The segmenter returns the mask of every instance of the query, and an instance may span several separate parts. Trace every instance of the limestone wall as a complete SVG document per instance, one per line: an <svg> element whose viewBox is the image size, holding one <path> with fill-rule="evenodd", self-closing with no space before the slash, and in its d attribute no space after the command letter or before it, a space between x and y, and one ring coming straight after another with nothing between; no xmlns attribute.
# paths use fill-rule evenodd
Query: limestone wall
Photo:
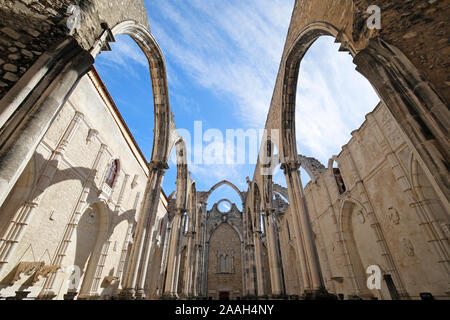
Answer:
<svg viewBox="0 0 450 320"><path fill-rule="evenodd" d="M366 120L359 129L352 132L352 137L336 158L347 191L340 193L330 167L321 174L316 182L309 182L304 188L309 214L311 218L322 271L327 288L330 292L343 294L347 297L355 294L373 296L382 299L392 299L386 284L383 280L381 290L370 290L366 292L367 267L371 265L379 265L383 275L398 273L401 283L411 299L419 299L420 292L431 292L435 297L442 298L447 297L449 290L448 277L442 266L442 259L433 248L435 241L448 241L448 228L450 219L410 149L391 115L385 105L381 103L366 116ZM296 285L288 267L292 262L287 225L290 214L286 214L281 223L284 270L288 293L295 292ZM442 228L444 234L438 239L430 239L425 228L428 221ZM360 291L355 289L353 275L360 282ZM423 212L427 212L429 220L423 219ZM349 263L354 272L352 277L348 267ZM392 258L392 263L387 262L387 257ZM430 192L425 194L421 189L425 189ZM416 179L419 174L422 180Z"/></svg>
<svg viewBox="0 0 450 320"><path fill-rule="evenodd" d="M70 266L75 265L81 269L81 278L78 288L79 297L88 297L98 295L105 297L115 294L120 287L119 279L123 276L129 249L144 194L148 172L146 161L133 141L125 125L120 119L112 101L105 98L106 94L94 72L91 72L83 78L62 109L38 147L32 160L1 209L0 220L2 239L10 222L26 201L38 203L19 242L0 276L2 280L0 295L4 297L14 295L20 284L32 291L28 297L37 297L50 275L31 285L23 285L34 273L22 275L11 288L8 275L15 274L19 262L37 262L44 261L46 265L52 265L59 254L65 254L51 290L61 299L68 289L67 280L70 274ZM55 150L60 150L61 139L72 123L75 116L79 117L79 123L71 136L60 160L54 160ZM57 167L47 188L41 192L33 192L46 167L55 163ZM119 173L111 189L105 183L106 173L114 158L119 160ZM167 201L162 194L158 211L158 219L162 219L167 211ZM66 236L69 225L78 211L77 225L71 237ZM70 242L65 252L61 252L64 239ZM93 168L98 159L97 169Z"/></svg>

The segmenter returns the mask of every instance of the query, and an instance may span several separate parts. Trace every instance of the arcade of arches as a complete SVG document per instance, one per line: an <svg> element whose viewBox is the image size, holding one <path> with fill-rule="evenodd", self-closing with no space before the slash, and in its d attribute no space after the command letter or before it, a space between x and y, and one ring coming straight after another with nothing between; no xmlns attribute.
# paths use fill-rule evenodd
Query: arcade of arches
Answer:
<svg viewBox="0 0 450 320"><path fill-rule="evenodd" d="M19 0L0 3L0 299L270 299L418 299L432 296L437 299L449 299L450 293L449 115L448 34L449 1L382 1L383 29L367 29L365 10L373 2L364 0L296 0L266 123L266 140L252 178L247 178L248 190L240 190L229 181L221 181L207 191L196 190L196 183L189 175L185 142L177 131L170 105L164 56L150 30L144 4L140 1L82 1L83 24L74 32L65 29L69 1L48 1L33 5L32 1ZM369 80L381 100L337 156L325 164L298 152L295 137L295 103L300 63L306 51L317 38L324 35L333 36L342 50L350 53L358 71ZM147 162L93 66L94 60L118 34L127 34L139 45L148 60L154 103L154 138L151 159ZM167 198L161 187L172 148L177 156L176 191ZM223 185L233 188L241 204L224 199L209 205L210 195ZM281 165L287 187L274 183L267 169ZM378 289L368 285L368 266L380 270L381 285ZM310 175L310 181L303 187L299 172L300 166ZM279 142L270 136L272 128L281 131ZM275 164L271 153L276 145L279 159ZM225 202L229 211L218 209Z"/></svg>

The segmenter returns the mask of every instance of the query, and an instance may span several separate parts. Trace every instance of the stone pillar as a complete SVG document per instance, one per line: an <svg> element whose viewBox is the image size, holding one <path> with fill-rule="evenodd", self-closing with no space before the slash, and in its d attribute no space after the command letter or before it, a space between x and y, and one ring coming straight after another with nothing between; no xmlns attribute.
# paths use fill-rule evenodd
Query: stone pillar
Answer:
<svg viewBox="0 0 450 320"><path fill-rule="evenodd" d="M200 279L201 255L201 236L202 232L201 228L202 216L202 210L198 210L198 207L196 206L197 210L196 211L197 219L196 217L195 238L195 242L194 247L195 257L194 262L195 266L193 274L192 287L194 297L198 297L200 294L199 285Z"/></svg>
<svg viewBox="0 0 450 320"><path fill-rule="evenodd" d="M265 294L264 289L264 275L263 270L262 249L262 245L261 241L262 234L260 230L255 230L253 234L254 240L255 263L256 271L256 275L257 291L256 289L257 296L262 296Z"/></svg>
<svg viewBox="0 0 450 320"><path fill-rule="evenodd" d="M179 243L181 228L182 217L185 211L185 209L178 208L175 210L175 214L173 222L172 233L170 243L168 260L167 269L167 274L164 295L167 298L171 299L178 298L177 291L178 279L177 275L178 271L180 256Z"/></svg>
<svg viewBox="0 0 450 320"><path fill-rule="evenodd" d="M294 238L295 247L298 260L300 264L300 268L302 276L302 279L304 290L312 290L311 281L309 273L309 267L307 263L305 250L304 250L302 233L301 232L299 219L297 214L298 210L297 198L295 194L296 192L294 188L293 175L298 170L300 166L294 162L289 164L282 164L282 168L286 177L287 184L290 203L290 212L293 224Z"/></svg>
<svg viewBox="0 0 450 320"><path fill-rule="evenodd" d="M255 253L255 248L253 244L253 243L247 245L246 252L248 269L249 271L247 286L246 285L247 293L245 293L249 296L255 296L257 295L256 288L257 279L256 278L256 274Z"/></svg>
<svg viewBox="0 0 450 320"><path fill-rule="evenodd" d="M335 286L333 281L331 280L332 276L332 273L329 261L328 255L323 239L323 233L321 227L315 200L314 197L314 193L311 188L310 193L312 204L312 210L314 211L316 218L316 223L312 226L316 233L316 237L319 248L316 249L323 251L322 259L323 257L324 273L328 276L326 281L328 285L328 289L331 293L336 294ZM313 186L316 192L320 189L317 181L315 181Z"/></svg>
<svg viewBox="0 0 450 320"><path fill-rule="evenodd" d="M158 293L161 298L163 294L165 289L165 284L167 265L168 255L172 231L173 215L172 217L169 212L169 214L167 224L166 232L165 235L164 246L161 260L160 275L160 280L159 291Z"/></svg>
<svg viewBox="0 0 450 320"><path fill-rule="evenodd" d="M198 222L197 243L198 254L197 269L196 275L195 286L197 291L196 296L206 296L207 286L206 278L207 274L206 263L205 259L206 259L207 246L206 239L206 223L207 203L203 199L200 203L200 218Z"/></svg>
<svg viewBox="0 0 450 320"><path fill-rule="evenodd" d="M281 279L281 262L279 258L278 251L278 247L276 237L276 230L274 224L273 218L274 213L274 209L265 209L264 221L267 239L268 253L271 286L272 290L272 295L279 296L285 292L282 291L283 287Z"/></svg>
<svg viewBox="0 0 450 320"><path fill-rule="evenodd" d="M304 197L299 171L299 164L296 162L290 162L282 164L286 179L289 193L290 207L293 218L297 249L298 256L301 264L303 281L306 293L310 293L314 294L323 291L325 287L323 281L316 247L315 246L310 220L306 205L306 201Z"/></svg>
<svg viewBox="0 0 450 320"><path fill-rule="evenodd" d="M90 173L83 187L75 209L64 232L63 237L58 247L56 255L52 265L57 266L62 266L68 248L72 240L72 236L74 231L78 225L79 220L87 204L87 200L90 192L95 183L95 178L98 171L100 162L107 148L106 144L101 144L100 148L93 163ZM43 289L39 295L43 298L54 296L53 287L57 274L52 273L45 283Z"/></svg>
<svg viewBox="0 0 450 320"><path fill-rule="evenodd" d="M196 236L198 228L197 220L199 220L195 192L195 188L190 190L195 194L191 195L191 199L189 217L189 227L187 235L188 239L187 246L187 252L185 264L184 282L184 286L183 291L184 296L189 298L193 296L193 281L196 262L194 258L194 248L197 237Z"/></svg>
<svg viewBox="0 0 450 320"><path fill-rule="evenodd" d="M71 51L67 53L67 57L54 61L54 66L65 66L60 70L59 68L56 74L51 75L51 80L47 87L42 89L39 83L36 86L38 92L30 93L23 103L26 114L20 113L19 119L15 118L11 125L5 125L0 139L0 205L3 203L19 177L32 157L38 145L52 123L83 75L89 70L94 61L91 55L76 44L72 44Z"/></svg>
<svg viewBox="0 0 450 320"><path fill-rule="evenodd" d="M194 240L195 232L190 230L187 234L188 240L187 247L187 251L185 265L184 280L184 284L183 293L186 298L192 297L192 281L193 271L194 265L192 257L193 253Z"/></svg>
<svg viewBox="0 0 450 320"><path fill-rule="evenodd" d="M246 275L244 279L245 281L245 285L243 293L244 296L256 296L256 274L254 254L253 236L252 232L251 223L251 218L249 222L249 220L250 211L243 212L244 246L244 269ZM242 207L245 208L245 205Z"/></svg>
<svg viewBox="0 0 450 320"><path fill-rule="evenodd" d="M374 231L380 250L381 256L384 257L388 269L386 272L390 273L399 293L400 298L408 300L409 296L404 287L403 282L396 266L380 225L376 216L372 205L370 201L363 181L360 176L351 153L347 145L342 148L348 160L350 170L356 183L356 186L359 193L362 204L367 212L367 217L370 224Z"/></svg>
<svg viewBox="0 0 450 320"><path fill-rule="evenodd" d="M122 291L121 296L126 299L135 297L139 299L145 298L145 294L144 289L148 266L151 247L151 231L155 220L159 202L162 181L165 171L168 167L167 163L161 162L154 162L152 161L149 166L150 172L145 191L145 198L139 216L137 227L136 236L132 249L130 260L128 266L124 283L124 288Z"/></svg>
<svg viewBox="0 0 450 320"><path fill-rule="evenodd" d="M31 200L22 205L22 206L14 216L0 242L0 274L9 260L15 248L20 241L25 231L27 226L32 218L35 210L41 201L46 190L50 184L58 168L60 162L84 115L76 111L75 114L65 131L56 148L53 152L46 164L35 188L32 193Z"/></svg>

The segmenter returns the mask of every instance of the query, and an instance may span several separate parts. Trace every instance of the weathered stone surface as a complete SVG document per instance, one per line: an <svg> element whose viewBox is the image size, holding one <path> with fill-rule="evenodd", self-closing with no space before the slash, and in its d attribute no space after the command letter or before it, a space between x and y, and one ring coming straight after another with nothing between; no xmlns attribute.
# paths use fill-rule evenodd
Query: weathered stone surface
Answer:
<svg viewBox="0 0 450 320"><path fill-rule="evenodd" d="M242 213L233 204L230 212L221 213L216 206L206 211L206 200L211 192L193 192L187 166L179 166L176 196L169 201L163 196L158 199L151 240L138 227L152 257L148 266L140 256L133 260L144 275L130 274L142 278L128 288L141 286L147 296L159 298L166 289L172 298L176 294L195 294L217 298L227 292L231 298L246 295L282 293L301 297L307 290L325 287L329 292L354 297L390 299L396 297L383 281L382 290L369 290L366 286L366 267L378 265L385 276L390 276L400 298L418 298L421 291L431 291L437 298L448 298L448 239L449 221L445 191L434 179L437 172L446 179L448 171L433 171L429 163L448 165L438 142L447 139L448 129L448 117L444 110L450 82L448 75L449 37L447 25L450 0L434 1L379 1L382 15L382 29L370 31L366 25L368 0L296 0L267 122L267 129L283 129L284 141L278 145L289 188L277 186L256 167L248 192L237 191L243 202ZM145 193L146 185L131 177L161 176L166 166L163 161L148 165L98 78L92 72L82 80L49 128L37 149L26 149L35 156L24 171L14 171L21 176L0 211L0 226L12 224L18 230L26 229L21 240L5 239L9 244L18 246L1 272L8 273L21 261L56 252L64 268L75 263L82 271L83 277L80 298L109 297L117 292L126 265L130 263L128 250L140 241L134 226L142 208L152 207L153 192ZM351 52L360 71L369 78L375 74L393 74L394 78L370 79L385 101L368 114L361 128L352 132L352 137L336 158L339 168L325 167L313 158L297 155L295 140L288 143L295 124L294 110L289 109L294 102L300 58L314 37L324 34L333 35L342 48ZM38 56L69 35L66 10L73 1L65 0L52 1L6 0L0 4L0 99L34 63ZM102 31L101 22L106 22L110 28L127 19L148 26L145 9L142 1L126 0L118 2L88 0L81 3L83 18L81 26L72 35L85 50L89 50ZM67 292L66 281L70 274L66 269L57 276L54 288L59 299ZM28 224L14 223L17 211L23 216L31 212L37 217ZM311 175L312 181L303 188L298 171L300 165ZM380 65L363 59L369 50L376 50L376 57L385 59ZM14 295L13 287L0 281L0 296ZM201 208L194 227L188 224L187 215L181 220L181 213L193 214ZM36 298L46 279L32 286L35 291L30 297ZM106 178L114 167L120 169L110 185ZM163 123L163 131L174 130L174 122ZM75 239L66 238L68 228L77 233ZM33 183L47 180L46 184L36 189ZM152 75L162 66L159 61L151 70ZM170 288L164 287L170 269ZM41 194L29 194L30 190L45 191ZM380 68L366 74L374 64ZM61 242L73 244L64 250ZM312 33L305 36L306 27ZM392 68L395 63L403 68Z"/></svg>
<svg viewBox="0 0 450 320"><path fill-rule="evenodd" d="M69 0L51 1L42 1L20 0L16 1L6 0L0 4L0 44L4 44L9 47L14 41L19 41L23 44L19 47L30 52L43 52L69 35L69 30L66 26L67 16L67 7L75 2ZM106 0L89 0L81 2L82 17L81 28L75 31L73 35L86 50L90 49L102 32L101 22L106 22L110 28L123 21L128 20L136 21L147 27L148 23L146 10L142 1L128 0L117 2ZM7 60L14 60L27 69L32 65L40 54L29 55L25 54L21 57L8 57L7 52L1 51L0 58ZM9 87L3 87L0 91L0 100L12 86L12 82Z"/></svg>
<svg viewBox="0 0 450 320"><path fill-rule="evenodd" d="M5 34L11 38L15 40L18 40L20 38L20 34L15 31L12 29L8 27L4 27L0 29L1 32Z"/></svg>
<svg viewBox="0 0 450 320"><path fill-rule="evenodd" d="M23 237L8 261L8 265L0 264L0 279L2 279L22 261L33 261L33 253L41 257L48 269L52 266L52 261L46 256L46 252L56 252L62 241L70 241L62 267L56 278L55 294L57 299L62 299L67 292L67 280L71 273L70 265L77 264L85 275L80 281L89 287L96 286L102 299L108 299L117 292L115 276L121 278L125 272L126 258L132 238L133 225L138 219L146 183L132 185L131 177L138 176L144 181L148 175L145 158L137 151L139 147L129 145L130 137L124 123L118 123L110 116L119 114L96 75L92 73L83 78L37 148L34 156L14 188L13 193L0 208L0 226L8 225L21 207L26 208L25 198L31 187L27 180L32 176L41 177L48 174L51 176L45 185L45 192L34 194L37 205L32 213L33 218L25 228ZM20 279L10 285L4 282L0 283L0 296L5 297L13 296L25 280L30 283L35 273L22 273ZM103 267L98 263L101 252L94 250L96 243L103 242L101 232L102 221L106 222L104 237L108 232L111 242L109 248L103 250L108 253ZM120 159L120 169L111 188L105 186L106 173L110 167L113 159ZM65 239L64 235L78 205L80 212L76 230L71 238ZM50 278L50 274L26 287L32 288L28 298L35 299L41 291L46 280ZM86 201L91 205L87 207L80 200L84 185L91 185L88 181L92 173L94 182L88 189ZM165 218L167 202L162 194L157 216ZM90 130L95 128L102 133L86 141ZM99 159L97 168L92 168L103 144L104 150ZM98 279L93 274L87 275L88 264L92 266L89 272L96 271L100 273ZM64 154L64 161L53 156L60 152ZM8 81L0 81L0 87L8 85ZM72 130L70 138L63 135ZM56 165L55 171L49 170L52 165ZM86 294L88 290L79 292L79 295Z"/></svg>
<svg viewBox="0 0 450 320"><path fill-rule="evenodd" d="M3 67L4 70L9 71L14 73L17 72L18 69L17 66L13 65L8 63L9 64L4 64Z"/></svg>
<svg viewBox="0 0 450 320"><path fill-rule="evenodd" d="M3 79L13 82L16 82L18 80L18 76L10 72L8 72L3 75Z"/></svg>

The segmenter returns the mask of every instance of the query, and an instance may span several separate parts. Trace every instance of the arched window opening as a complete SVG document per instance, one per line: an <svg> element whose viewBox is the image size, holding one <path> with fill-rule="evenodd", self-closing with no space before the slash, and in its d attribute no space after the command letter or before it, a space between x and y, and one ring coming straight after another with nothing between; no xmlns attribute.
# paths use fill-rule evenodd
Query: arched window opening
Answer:
<svg viewBox="0 0 450 320"><path fill-rule="evenodd" d="M227 184L223 184L213 191L209 197L207 201L207 210L211 210L215 203L218 203L221 199L226 199L235 204L238 210L242 211L242 200L240 196L236 191L236 190ZM219 209L223 211L229 211L230 207L230 203L226 202L221 202Z"/></svg>
<svg viewBox="0 0 450 320"><path fill-rule="evenodd" d="M265 217L263 211L260 215L260 230L262 234L265 234L265 230L264 219Z"/></svg>
<svg viewBox="0 0 450 320"><path fill-rule="evenodd" d="M153 142L154 106L153 93L149 76L149 63L144 53L139 46L130 36L123 34L119 34L115 36L115 42L110 43L112 51L102 51L95 59L95 68L94 72L100 76L102 82L116 105L147 161L151 158Z"/></svg>
<svg viewBox="0 0 450 320"><path fill-rule="evenodd" d="M184 215L184 227L183 231L185 235L188 233L189 229L189 216L187 212L185 212Z"/></svg>
<svg viewBox="0 0 450 320"><path fill-rule="evenodd" d="M340 194L344 193L346 191L346 187L343 180L341 173L339 168L333 168L333 172L338 188Z"/></svg>
<svg viewBox="0 0 450 320"><path fill-rule="evenodd" d="M334 161L333 164L333 169L332 167L334 177L338 188L339 194L343 194L346 190L346 187L340 170L336 161Z"/></svg>
<svg viewBox="0 0 450 320"><path fill-rule="evenodd" d="M347 144L352 137L351 132L358 129L365 120L365 116L377 106L380 100L369 81L362 75L356 71L352 56L347 53L339 52L340 43L335 43L332 36L321 36L311 45L301 60L298 78L295 117L295 130L298 153L307 157L313 157L321 163L327 163L331 156L340 153L343 145ZM341 193L345 191L345 186L339 171L335 169L336 177ZM310 176L301 169L301 180L305 188L310 180Z"/></svg>
<svg viewBox="0 0 450 320"><path fill-rule="evenodd" d="M111 165L108 170L106 177L105 183L111 188L112 188L117 177L119 170L119 163L118 159L115 159L111 164Z"/></svg>

